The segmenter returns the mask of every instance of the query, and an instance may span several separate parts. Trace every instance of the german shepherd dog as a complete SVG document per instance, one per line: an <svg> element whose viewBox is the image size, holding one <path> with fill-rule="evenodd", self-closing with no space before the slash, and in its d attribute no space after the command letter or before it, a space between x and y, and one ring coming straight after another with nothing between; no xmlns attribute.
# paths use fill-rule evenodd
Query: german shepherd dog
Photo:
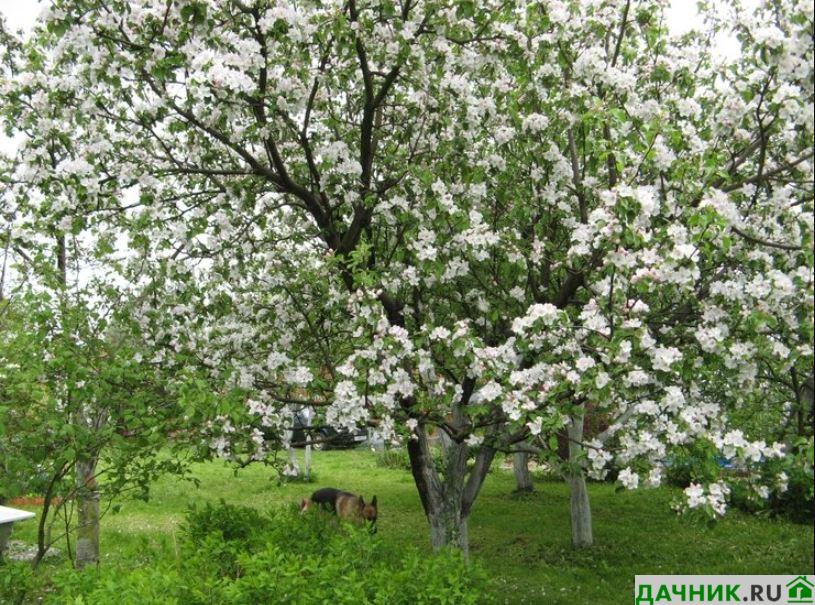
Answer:
<svg viewBox="0 0 815 605"><path fill-rule="evenodd" d="M377 496L373 497L367 505L362 497L334 488L321 488L313 493L310 498L301 500L300 510L304 513L313 506L333 512L341 519L357 524L369 523L372 531L376 533L377 509Z"/></svg>

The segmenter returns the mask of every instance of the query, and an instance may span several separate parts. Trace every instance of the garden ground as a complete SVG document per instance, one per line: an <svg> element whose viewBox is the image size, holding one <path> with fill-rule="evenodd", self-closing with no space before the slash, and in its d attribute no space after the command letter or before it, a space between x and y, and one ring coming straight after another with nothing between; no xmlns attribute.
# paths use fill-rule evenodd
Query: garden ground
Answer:
<svg viewBox="0 0 815 605"><path fill-rule="evenodd" d="M630 603L634 590L634 574L813 574L813 526L733 512L714 526L677 516L669 505L681 492L671 488L615 493L615 485L595 483L590 486L596 546L579 552L570 547L569 492L562 482L538 480L533 494L513 494L514 480L511 471L497 464L487 479L470 518L471 555L487 570L498 604L597 604ZM321 485L339 487L379 500L379 531L375 539L412 546L429 551L429 532L410 473L405 469L379 466L377 454L364 450L315 452L313 465L314 483L293 482L279 485L273 473L262 465L235 472L220 461L192 466L200 486L168 476L154 484L150 501L121 501L119 513L110 513L102 520L102 565L126 565L130 567L147 564L156 556L176 552L180 525L190 504L224 501L260 509L294 503ZM26 521L15 528L15 538L34 542L36 523Z"/></svg>

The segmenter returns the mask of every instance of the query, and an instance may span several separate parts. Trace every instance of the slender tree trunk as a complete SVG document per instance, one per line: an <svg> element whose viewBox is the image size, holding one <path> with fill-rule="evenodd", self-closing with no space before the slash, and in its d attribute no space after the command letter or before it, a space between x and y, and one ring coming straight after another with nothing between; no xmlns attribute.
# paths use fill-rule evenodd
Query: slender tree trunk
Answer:
<svg viewBox="0 0 815 605"><path fill-rule="evenodd" d="M288 456L288 471L291 472L292 476L295 476L299 477L301 475L299 461L298 463L297 454L295 448L289 446L287 450Z"/></svg>
<svg viewBox="0 0 815 605"><path fill-rule="evenodd" d="M43 498L43 504L38 525L37 540L37 552L31 565L36 569L44 557L50 545L50 538L46 535L51 532L47 530L46 525L52 503L53 503L55 486L61 481L71 466L61 465L53 474L47 488Z"/></svg>
<svg viewBox="0 0 815 605"><path fill-rule="evenodd" d="M815 414L815 374L810 374L805 380L801 388L801 405L799 405L798 428L798 436L806 436L811 427L812 421Z"/></svg>
<svg viewBox="0 0 815 605"><path fill-rule="evenodd" d="M304 457L304 477L306 481L311 481L310 477L312 457L312 443L311 445L312 438L310 428L312 425L312 419L313 415L310 408L306 408L304 412L306 430L306 441Z"/></svg>
<svg viewBox="0 0 815 605"><path fill-rule="evenodd" d="M584 474L581 469L576 475L572 476L569 480L571 492L571 515L572 543L575 548L581 548L593 546L593 538L591 512L590 503Z"/></svg>
<svg viewBox="0 0 815 605"><path fill-rule="evenodd" d="M534 488L530 472L528 467L529 459L529 452L516 452L513 457L513 469L516 482L516 492L533 492Z"/></svg>
<svg viewBox="0 0 815 605"><path fill-rule="evenodd" d="M300 477L300 466L297 457L296 450L290 445L293 438L293 430L285 430L285 437L286 441L289 445L287 447L288 463L283 473L290 476ZM296 414L291 414L290 421L291 426L295 426L296 418Z"/></svg>
<svg viewBox="0 0 815 605"><path fill-rule="evenodd" d="M582 445L584 416L581 407L581 412L571 418L571 422L568 429L569 443L569 470L568 479L571 495L570 511L572 535L572 543L575 548L581 548L593 546L593 535L590 502L586 482L585 472L582 465Z"/></svg>
<svg viewBox="0 0 815 605"><path fill-rule="evenodd" d="M98 451L81 453L75 463L78 509L78 520L75 565L80 569L92 564L98 566L100 547L99 543L100 525L99 489L96 480L96 469L98 458ZM57 251L57 269L63 292L63 304L67 304L67 250L65 234L56 237ZM90 418L85 411L77 411L72 419L78 427L94 426L98 431L105 423L105 417ZM38 537L38 551L45 555Z"/></svg>
<svg viewBox="0 0 815 605"><path fill-rule="evenodd" d="M96 479L97 458L95 456L88 460L76 461L76 472L78 492L78 523L76 545L76 568L81 569L89 565L98 565L99 561L100 508L99 503L100 496Z"/></svg>
<svg viewBox="0 0 815 605"><path fill-rule="evenodd" d="M77 514L77 529L75 565L79 570L89 565L99 565L100 556L100 492L96 477L99 454L99 450L89 446L87 451L81 452L75 461ZM103 412L93 417L87 409L76 412L74 419L76 425L89 428L93 433L98 434L106 424L107 418Z"/></svg>
<svg viewBox="0 0 815 605"><path fill-rule="evenodd" d="M6 238L2 266L0 270L0 302L4 301L4 288L6 272L7 263L11 239L11 227L10 224L6 231Z"/></svg>

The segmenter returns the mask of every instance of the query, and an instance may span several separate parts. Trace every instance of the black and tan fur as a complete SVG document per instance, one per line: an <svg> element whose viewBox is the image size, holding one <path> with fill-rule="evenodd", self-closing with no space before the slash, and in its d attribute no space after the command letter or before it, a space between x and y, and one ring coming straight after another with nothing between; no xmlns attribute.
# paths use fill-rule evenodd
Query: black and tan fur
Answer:
<svg viewBox="0 0 815 605"><path fill-rule="evenodd" d="M315 506L333 512L341 519L357 524L370 523L374 530L378 514L377 505L377 496L373 497L370 503L365 503L364 498L335 488L321 488L313 493L310 498L301 500L300 510L304 512Z"/></svg>

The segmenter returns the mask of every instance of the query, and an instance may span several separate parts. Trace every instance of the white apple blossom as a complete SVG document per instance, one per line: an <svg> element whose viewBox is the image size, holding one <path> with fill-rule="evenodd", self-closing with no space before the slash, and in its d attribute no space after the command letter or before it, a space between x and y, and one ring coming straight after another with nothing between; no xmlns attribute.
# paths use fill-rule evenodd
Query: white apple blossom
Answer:
<svg viewBox="0 0 815 605"><path fill-rule="evenodd" d="M217 393L241 396L247 422L228 435L256 445L255 425L278 425L289 401L314 400L325 423L348 429L371 424L389 441L407 432L421 442L432 423L453 422L454 448L474 447L482 462L514 438L547 440L566 418L595 420L576 464L601 477L612 460L626 464L620 480L629 488L655 484L672 449L700 439L754 467L784 452L735 424L739 410L781 390L772 373L811 370L812 274L812 42L803 1L728 23L746 46L735 60L713 61L707 35L670 39L661 26L663 3L647 0L627 20L613 3L547 1L533 20L525 3L491 3L472 17L452 3L411 3L389 18L371 5L274 2L243 11L238 3L201 3L172 7L159 33L145 3L125 0L127 19L90 1L55 0L49 26L38 33L45 68L32 64L3 90L10 101L6 123L27 133L15 179L14 242L30 250L42 216L67 232L85 227L122 232L131 258L108 263L141 295L133 312L154 363L199 366ZM725 512L726 485L688 487L688 506ZM49 164L52 132L70 145L58 170ZM417 471L415 481L428 494L445 480L462 482L467 469L434 482ZM416 470L435 476L415 447ZM62 108L50 107L54 90L67 98ZM128 187L137 198L129 207L121 201ZM216 437L215 448L229 456L229 444ZM65 184L65 196L53 190L54 178ZM791 411L772 410L779 422Z"/></svg>
<svg viewBox="0 0 815 605"><path fill-rule="evenodd" d="M618 476L618 479L626 489L636 489L639 485L639 475L631 470L629 466L621 470Z"/></svg>

